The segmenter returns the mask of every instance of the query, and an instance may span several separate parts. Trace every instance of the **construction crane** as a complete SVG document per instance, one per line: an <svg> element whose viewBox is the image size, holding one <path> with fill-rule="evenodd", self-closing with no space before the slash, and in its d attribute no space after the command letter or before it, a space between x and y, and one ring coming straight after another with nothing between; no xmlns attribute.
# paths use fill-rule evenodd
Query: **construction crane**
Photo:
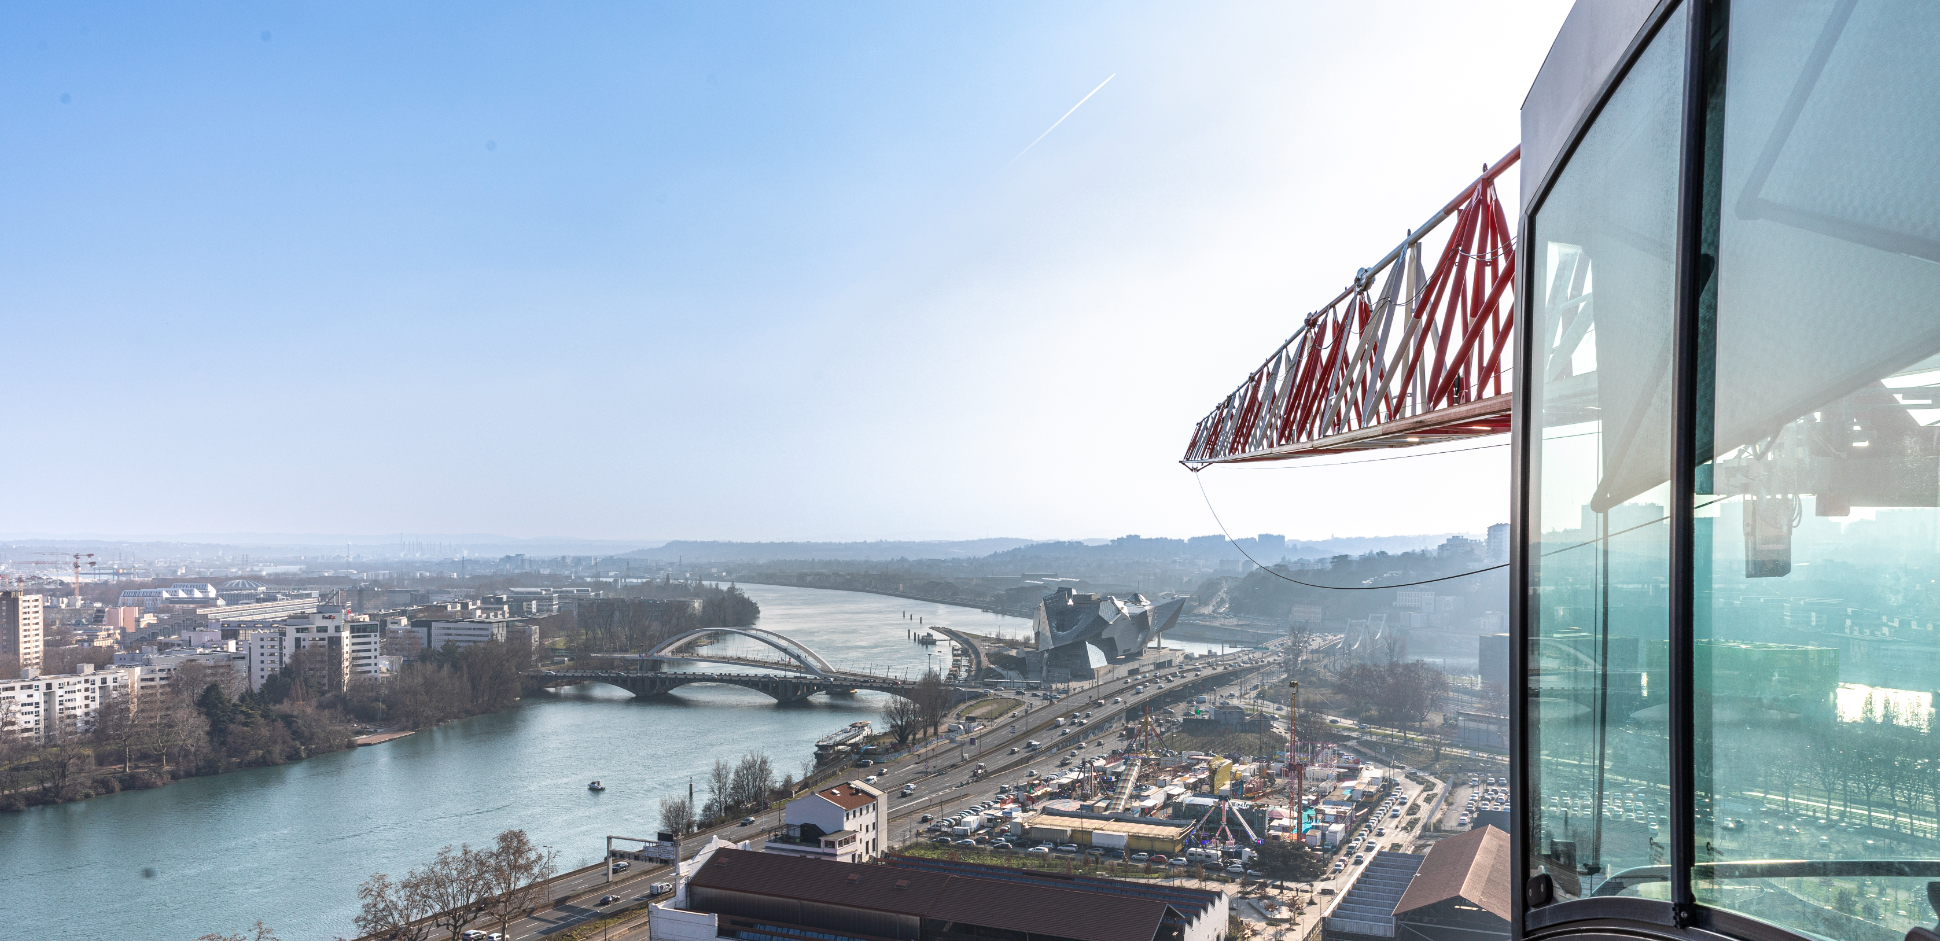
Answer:
<svg viewBox="0 0 1940 941"><path fill-rule="evenodd" d="M84 563L91 569L98 564L94 553L42 552L37 554L45 556L52 556L64 561L37 561L24 564L35 564L67 566L71 565L73 581L73 597L78 607L81 596L81 579L83 560L89 560Z"/></svg>
<svg viewBox="0 0 1940 941"><path fill-rule="evenodd" d="M1289 679L1290 697L1288 756L1287 772L1289 776L1289 810L1294 818L1294 840L1303 839L1306 826L1304 803L1304 782L1306 767L1299 750L1298 727L1298 682Z"/></svg>
<svg viewBox="0 0 1940 941"><path fill-rule="evenodd" d="M1504 156L1373 266L1358 270L1348 288L1300 321L1293 334L1197 425L1181 463L1195 470L1217 463L1268 461L1437 443L1508 432L1511 412L1505 365L1513 330L1517 249L1494 185L1496 178L1520 159L1519 146ZM1431 272L1423 266L1424 239L1453 219Z"/></svg>

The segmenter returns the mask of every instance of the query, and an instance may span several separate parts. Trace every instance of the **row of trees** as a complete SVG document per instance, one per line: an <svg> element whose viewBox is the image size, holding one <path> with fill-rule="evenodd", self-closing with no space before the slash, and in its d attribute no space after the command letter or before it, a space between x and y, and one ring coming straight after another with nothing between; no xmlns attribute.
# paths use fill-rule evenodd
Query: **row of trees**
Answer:
<svg viewBox="0 0 1940 941"><path fill-rule="evenodd" d="M705 801L698 809L685 797L663 798L660 804L661 829L679 837L712 826L739 814L765 810L772 801L792 796L796 786L793 776L785 773L777 782L772 761L764 752L749 752L736 763L717 758L707 775L708 794Z"/></svg>
<svg viewBox="0 0 1940 941"><path fill-rule="evenodd" d="M899 747L905 747L921 733L935 734L949 712L950 702L949 692L940 675L932 669L921 677L908 697L892 696L884 703L881 713L887 729Z"/></svg>
<svg viewBox="0 0 1940 941"><path fill-rule="evenodd" d="M557 873L558 852L534 845L524 830L514 829L499 833L492 846L476 851L467 845L443 847L428 865L412 870L398 880L378 872L359 886L360 912L354 923L363 934L388 941L425 941L440 934L451 938L482 917L495 926L500 935L507 932L512 922L532 914L548 900L543 884Z"/></svg>
<svg viewBox="0 0 1940 941"><path fill-rule="evenodd" d="M49 710L39 739L22 737L17 731L19 717L0 702L0 802L0 809L20 809L32 804L65 802L131 788L153 787L187 774L215 773L233 766L269 765L348 747L352 734L340 715L295 697L271 698L246 689L239 674L190 662L177 671L171 682L137 696L121 689L101 704L92 724L83 726L78 716Z"/></svg>
<svg viewBox="0 0 1940 941"><path fill-rule="evenodd" d="M345 689L336 689L338 678L311 662L318 654L303 650L257 690L250 690L239 671L192 662L182 664L169 683L134 696L123 691L101 705L92 725L83 726L75 715L50 712L40 738L22 738L11 702L0 701L0 810L82 799L128 788L151 788L183 775L219 773L232 768L273 765L351 747L357 721L411 729L428 727L449 719L495 711L516 703L522 688L521 672L533 663L530 647L495 642L426 652L391 677L354 677Z"/></svg>
<svg viewBox="0 0 1940 941"><path fill-rule="evenodd" d="M523 684L522 672L534 666L533 652L527 645L490 642L460 648L448 642L442 650L425 651L390 678L361 677L351 682L342 700L345 710L359 721L389 727L416 729L428 728L451 719L494 712L512 706L521 695Z"/></svg>
<svg viewBox="0 0 1940 941"><path fill-rule="evenodd" d="M1440 671L1423 661L1401 662L1397 660L1380 665L1356 663L1340 673L1334 683L1335 691L1346 699L1348 707L1363 717L1394 728L1413 728L1418 731L1430 713L1438 707L1447 693L1447 677Z"/></svg>

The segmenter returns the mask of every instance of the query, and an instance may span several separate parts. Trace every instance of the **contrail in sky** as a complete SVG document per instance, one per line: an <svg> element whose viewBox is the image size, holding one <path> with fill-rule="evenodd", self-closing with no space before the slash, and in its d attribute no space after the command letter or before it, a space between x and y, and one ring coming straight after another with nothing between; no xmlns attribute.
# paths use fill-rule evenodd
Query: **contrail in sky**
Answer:
<svg viewBox="0 0 1940 941"><path fill-rule="evenodd" d="M1114 78L1115 72L1102 82L1055 122L1043 133L1009 162L1006 166L1013 164L1059 125Z"/></svg>

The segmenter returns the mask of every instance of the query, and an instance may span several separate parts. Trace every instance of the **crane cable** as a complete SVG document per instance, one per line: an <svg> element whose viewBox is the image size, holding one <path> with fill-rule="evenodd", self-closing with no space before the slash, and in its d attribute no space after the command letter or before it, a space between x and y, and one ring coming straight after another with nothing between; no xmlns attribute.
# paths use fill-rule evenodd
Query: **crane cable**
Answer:
<svg viewBox="0 0 1940 941"><path fill-rule="evenodd" d="M1221 532L1233 548L1263 571L1281 580L1305 587L1327 590L1384 590L1424 585L1476 575L1509 567L1507 562L1465 572L1412 582L1378 585L1342 586L1319 585L1295 579L1259 562L1243 549L1231 535L1220 518L1203 484L1203 480L1195 469L1194 476L1207 506ZM1648 527L1670 519L1665 515L1594 539L1541 553L1546 557L1606 541L1612 537ZM1694 510L1709 507L1735 495L1724 495L1693 508Z"/></svg>

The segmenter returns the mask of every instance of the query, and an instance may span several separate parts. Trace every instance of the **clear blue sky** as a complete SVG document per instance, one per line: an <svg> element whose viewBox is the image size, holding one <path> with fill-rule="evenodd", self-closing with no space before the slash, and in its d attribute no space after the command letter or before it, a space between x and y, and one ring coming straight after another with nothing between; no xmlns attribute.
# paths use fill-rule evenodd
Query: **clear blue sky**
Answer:
<svg viewBox="0 0 1940 941"><path fill-rule="evenodd" d="M8 4L0 12L0 276L11 363L0 377L17 428L31 429L0 469L10 508L0 532L484 532L638 539L1186 535L1213 531L1191 477L1174 463L1194 422L1316 306L1516 140L1517 108L1569 4L1563 0L1473 3L1057 4ZM1507 461L1502 450L1333 471L1211 471L1207 482L1234 528L1314 536L1476 529L1506 517ZM1113 81L1020 159L1023 148L1110 75Z"/></svg>

